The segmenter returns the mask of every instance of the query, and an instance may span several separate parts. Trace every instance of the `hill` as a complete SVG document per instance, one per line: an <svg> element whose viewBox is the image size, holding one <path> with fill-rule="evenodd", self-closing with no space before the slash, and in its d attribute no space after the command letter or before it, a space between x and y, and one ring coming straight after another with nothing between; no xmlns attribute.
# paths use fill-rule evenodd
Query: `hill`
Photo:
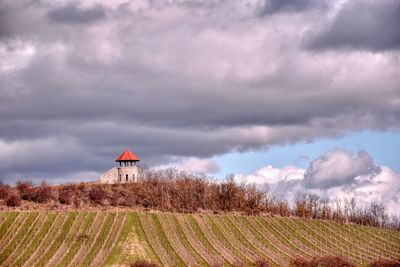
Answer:
<svg viewBox="0 0 400 267"><path fill-rule="evenodd" d="M40 211L26 212L11 211L13 212L0 212L0 266L99 266L126 265L141 259L149 260L159 265L180 266L189 265L194 266L219 265L228 266L242 263L248 265L262 258L272 266L287 266L293 258L300 256L310 260L313 256L340 255L359 265L364 265L377 259L400 258L400 232L357 225L346 225L328 221L256 216L248 216L232 214L217 214L195 213L191 214L152 212L93 212L89 211L63 212Z"/></svg>

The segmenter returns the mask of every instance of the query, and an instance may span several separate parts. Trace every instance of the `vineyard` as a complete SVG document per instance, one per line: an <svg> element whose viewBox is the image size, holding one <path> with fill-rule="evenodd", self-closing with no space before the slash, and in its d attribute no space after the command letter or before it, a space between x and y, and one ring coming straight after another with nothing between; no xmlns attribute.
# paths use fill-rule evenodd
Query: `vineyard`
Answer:
<svg viewBox="0 0 400 267"><path fill-rule="evenodd" d="M250 265L261 258L273 266L287 266L296 257L311 258L315 256L332 255L341 255L362 266L377 259L400 259L400 232L356 225L346 225L317 220L305 220L290 218L272 218L257 216L200 214L133 212L16 212L0 212L0 266L98 266L127 265L138 260L145 259L163 266L231 266L239 263Z"/></svg>

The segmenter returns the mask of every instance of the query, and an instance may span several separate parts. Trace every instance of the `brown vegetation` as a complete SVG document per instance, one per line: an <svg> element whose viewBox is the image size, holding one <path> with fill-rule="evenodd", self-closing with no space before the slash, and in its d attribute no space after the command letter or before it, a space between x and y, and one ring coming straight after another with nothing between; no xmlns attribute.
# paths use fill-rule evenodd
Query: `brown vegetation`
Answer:
<svg viewBox="0 0 400 267"><path fill-rule="evenodd" d="M368 266L371 267L400 267L400 259L396 260L382 259L380 259L373 262Z"/></svg>
<svg viewBox="0 0 400 267"><path fill-rule="evenodd" d="M61 208L65 206L78 208L93 207L107 207L155 209L174 212L187 212L210 211L214 213L234 211L252 215L261 213L270 215L291 216L314 219L331 220L344 223L350 222L370 226L400 229L400 220L396 217L389 217L384 206L378 203L373 203L368 206L360 207L354 199L338 201L334 204L326 199L322 199L315 194L297 194L292 208L286 200L278 199L269 193L266 187L240 184L236 183L233 176L229 176L222 182L213 181L206 177L177 171L173 169L166 170L150 170L142 171L138 183L108 185L93 183L70 184L57 186L50 186L43 182L38 186L34 186L30 181L18 182L15 187L0 184L0 199L10 199L2 202L8 206L19 206L18 198L22 199L24 203L45 203L49 207Z"/></svg>
<svg viewBox="0 0 400 267"><path fill-rule="evenodd" d="M8 195L5 200L5 204L10 207L17 207L21 205L21 197L17 194L16 193L11 191Z"/></svg>
<svg viewBox="0 0 400 267"><path fill-rule="evenodd" d="M142 261L137 261L131 264L130 263L130 267L157 267L157 265L151 262L145 261L144 261L140 260Z"/></svg>
<svg viewBox="0 0 400 267"><path fill-rule="evenodd" d="M8 195L11 190L11 187L8 185L3 185L1 182L0 185L0 199L5 199Z"/></svg>
<svg viewBox="0 0 400 267"><path fill-rule="evenodd" d="M313 260L309 260L299 257L295 258L292 262L291 265L295 267L353 267L357 266L354 263L347 259L343 257L339 256L326 256L322 257L318 257L311 259Z"/></svg>

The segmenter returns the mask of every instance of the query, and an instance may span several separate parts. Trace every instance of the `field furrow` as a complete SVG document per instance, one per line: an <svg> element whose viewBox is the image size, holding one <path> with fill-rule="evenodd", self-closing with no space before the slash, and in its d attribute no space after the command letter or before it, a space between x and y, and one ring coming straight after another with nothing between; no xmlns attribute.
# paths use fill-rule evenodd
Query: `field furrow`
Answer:
<svg viewBox="0 0 400 267"><path fill-rule="evenodd" d="M391 235L392 231L387 229L383 230L370 227L363 226L354 224L348 226L352 227L364 233L368 236L372 238L374 242L378 244L382 244L389 251L394 252L396 251L400 253L400 233L398 239L395 238Z"/></svg>
<svg viewBox="0 0 400 267"><path fill-rule="evenodd" d="M0 240L2 240L7 233L11 230L11 228L14 224L14 222L20 214L19 212L9 212L0 226Z"/></svg>
<svg viewBox="0 0 400 267"><path fill-rule="evenodd" d="M166 218L171 226L171 227L176 234L179 240L182 244L192 256L195 260L198 266L207 266L208 264L206 260L195 250L188 240L180 227L177 219L174 214L168 214L167 213Z"/></svg>
<svg viewBox="0 0 400 267"><path fill-rule="evenodd" d="M392 255L393 251L392 249L398 249L399 252L400 250L400 244L397 246L394 244L389 243L389 244L385 242L380 239L378 240L375 235L371 235L367 232L357 227L352 226L348 225L338 225L338 227L342 227L348 234L352 236L353 235L358 237L365 244L376 252L379 257L383 257L390 258L390 255Z"/></svg>
<svg viewBox="0 0 400 267"><path fill-rule="evenodd" d="M179 256L185 264L192 266L198 265L197 261L196 260L189 251L182 243L177 235L176 231L166 216L168 215L166 214L157 214L157 217L160 223L160 225L168 241Z"/></svg>
<svg viewBox="0 0 400 267"><path fill-rule="evenodd" d="M244 255L238 255L239 253L225 238L219 229L214 224L212 225L208 224L204 217L201 215L191 215L190 213L189 217L190 216L201 230L205 237L219 254L228 262L233 265L234 264L245 261Z"/></svg>
<svg viewBox="0 0 400 267"><path fill-rule="evenodd" d="M292 229L290 227L284 226L280 223L279 218L269 218L271 219L267 220L270 225L274 229L282 236L286 239L295 247L296 247L299 252L303 253L304 257L311 258L317 255L318 255L317 251L314 251L305 244L303 242L304 240Z"/></svg>
<svg viewBox="0 0 400 267"><path fill-rule="evenodd" d="M358 263L359 262L361 262L365 263L372 259L372 258L367 252L356 246L345 236L344 237L341 235L332 230L331 225L325 224L325 222L321 221L315 221L316 224L319 225L321 232L322 230L325 236L330 236L331 239L335 241L332 241L340 244L348 250L348 254L350 254L354 255L354 257L359 259Z"/></svg>
<svg viewBox="0 0 400 267"><path fill-rule="evenodd" d="M28 213L24 212L19 214L18 215L12 222L8 224L8 228L5 228L5 232L0 241L0 249L6 247L8 243L9 243L13 236L18 230L20 228L27 217L28 215Z"/></svg>
<svg viewBox="0 0 400 267"><path fill-rule="evenodd" d="M110 231L110 233L107 239L104 243L94 259L90 265L93 266L100 266L104 260L108 255L110 251L115 244L122 230L124 222L126 217L126 213L117 213L117 216Z"/></svg>
<svg viewBox="0 0 400 267"><path fill-rule="evenodd" d="M358 252L362 254L362 258L367 259L376 259L377 253L374 249L370 247L366 244L358 237L353 235L345 230L344 231L344 227L337 227L337 223L329 223L329 226L326 222L322 222L325 228L329 228L339 239L339 237L343 240L356 247L357 247L358 251Z"/></svg>
<svg viewBox="0 0 400 267"><path fill-rule="evenodd" d="M262 258L267 260L270 265L280 266L284 266L288 264L288 262L282 254L277 251L271 246L267 246L256 237L243 223L243 218L236 216L226 216L226 219L229 220L240 233L241 237L246 239L246 243L248 243L260 252L263 256Z"/></svg>
<svg viewBox="0 0 400 267"><path fill-rule="evenodd" d="M26 212L0 212L0 266L22 267L43 266L69 267L82 266L127 266L138 260L150 261L160 266L237 266L241 264L251 266L258 260L267 262L271 266L288 266L292 259L299 256L309 259L315 256L332 255L340 255L354 262L359 266L367 266L370 262L380 259L395 259L400 257L400 232L377 228L319 220L275 217L249 216L228 213L224 214L196 213L191 214L155 212L85 211L53 212L49 211L30 211Z"/></svg>
<svg viewBox="0 0 400 267"><path fill-rule="evenodd" d="M167 250L169 249L165 247L161 239L157 234L157 230L154 225L151 218L149 218L148 214L144 213L140 213L139 216L141 224L142 227L145 233L147 239L153 250L157 255L161 262L163 266L173 266L175 263L174 259Z"/></svg>
<svg viewBox="0 0 400 267"><path fill-rule="evenodd" d="M50 243L47 247L47 248L42 255L35 264L35 266L39 267L41 266L45 266L46 264L51 258L58 249L62 243L66 238L71 228L75 221L78 214L77 212L72 212L70 213L69 213L65 221L58 234L58 235L54 236L53 242Z"/></svg>
<svg viewBox="0 0 400 267"><path fill-rule="evenodd" d="M34 253L45 236L48 232L51 227L59 214L57 213L49 213L51 214L46 214L46 219L42 224L38 230L26 246L25 250L12 259L14 261L9 265L12 266L22 266L29 257L34 254Z"/></svg>
<svg viewBox="0 0 400 267"><path fill-rule="evenodd" d="M88 212L82 225L78 230L78 231L72 241L68 249L64 255L62 255L56 264L57 267L68 266L78 252L81 246L85 241L93 224L93 222L97 215L97 213L92 212Z"/></svg>
<svg viewBox="0 0 400 267"><path fill-rule="evenodd" d="M13 248L11 253L8 257L3 264L5 266L10 266L12 263L14 261L22 254L26 251L27 247L32 242L33 238L42 226L45 221L47 214L45 213L39 213L34 222L28 231L24 233L24 238L20 241L19 241L17 246Z"/></svg>
<svg viewBox="0 0 400 267"><path fill-rule="evenodd" d="M98 235L94 240L90 249L86 255L83 259L80 265L81 266L89 266L102 246L108 238L110 234L112 227L116 220L116 214L112 212L113 213L107 213L107 215Z"/></svg>
<svg viewBox="0 0 400 267"><path fill-rule="evenodd" d="M300 256L306 257L310 257L309 255L299 248L291 241L289 236L284 233L279 232L278 230L269 223L272 219L270 218L264 218L260 216L256 216L252 222L256 225L260 226L259 230L260 229L266 237L270 236L270 238L274 238L276 243L282 250L292 254L294 258L295 257Z"/></svg>
<svg viewBox="0 0 400 267"><path fill-rule="evenodd" d="M293 224L291 219L289 218L286 220L282 218L275 218L275 219L281 227L281 229L287 229L295 239L297 239L299 244L300 244L306 248L308 252L312 255L326 255L326 250L322 249L324 248L320 246L318 246L318 242L312 242L311 243L312 239L310 240L304 236L304 231L298 231L300 230L295 228L295 224Z"/></svg>
<svg viewBox="0 0 400 267"><path fill-rule="evenodd" d="M281 258L288 262L292 259L290 252L287 247L286 247L277 239L271 234L272 235L265 236L262 230L262 226L258 226L257 222L252 222L253 219L254 221L254 217L250 217L242 216L240 221L238 221L238 223L243 224L252 234L254 236L266 247L267 247L271 250L275 251Z"/></svg>
<svg viewBox="0 0 400 267"><path fill-rule="evenodd" d="M0 250L0 265L2 265L10 255L20 244L24 238L27 233L32 230L32 228L39 214L36 212L32 213L29 213L21 224L19 228L16 230L7 244L7 245Z"/></svg>
<svg viewBox="0 0 400 267"><path fill-rule="evenodd" d="M9 214L8 212L0 211L0 228L2 224L5 220Z"/></svg>
<svg viewBox="0 0 400 267"><path fill-rule="evenodd" d="M163 230L162 226L156 213L153 213L148 215L152 217L148 220L152 221L155 230L162 243L162 244L173 258L175 262L175 266L185 266L184 262L178 253L176 252L171 244L168 239L165 232Z"/></svg>
<svg viewBox="0 0 400 267"><path fill-rule="evenodd" d="M326 238L320 230L314 227L309 227L309 223L300 219L294 219L290 220L297 226L297 231L301 232L305 232L309 240L312 241L314 240L315 244L317 244L326 251L327 254L341 255L345 257L349 258L354 261L357 261L358 259L355 255L349 254L348 254L346 250L343 250L343 246L339 244L333 239Z"/></svg>
<svg viewBox="0 0 400 267"><path fill-rule="evenodd" d="M259 233L263 240L268 242L273 246L279 251L284 254L289 258L291 259L299 255L295 250L294 252L290 244L285 242L288 240L284 239L283 241L277 237L276 236L277 234L266 226L255 217L248 217L244 220L248 222L248 227L251 227L255 232Z"/></svg>
<svg viewBox="0 0 400 267"><path fill-rule="evenodd" d="M80 235L79 239L82 239L83 241L80 245L80 246L78 250L71 261L68 266L78 266L80 265L87 254L100 233L100 230L102 227L106 218L107 214L106 212L96 212L96 215L94 220L87 232L84 233Z"/></svg>
<svg viewBox="0 0 400 267"><path fill-rule="evenodd" d="M48 266L55 266L60 259L66 254L75 238L77 233L81 227L85 220L87 215L87 212L80 212L77 216L77 217L69 232L65 238L61 245L59 245L57 250L53 255L48 261L46 264Z"/></svg>
<svg viewBox="0 0 400 267"><path fill-rule="evenodd" d="M49 245L57 234L63 228L59 227L63 224L66 219L68 215L68 213L64 212L59 212L61 213L57 213L57 215L51 226L43 235L44 236L38 237L42 239L40 239L37 245L34 249L34 251L26 260L23 266L25 266L29 267L34 266L35 262L44 254L47 249Z"/></svg>
<svg viewBox="0 0 400 267"><path fill-rule="evenodd" d="M214 223L218 227L230 244L232 244L237 251L240 251L245 258L244 261L247 264L254 262L258 259L263 258L264 255L259 252L253 245L244 238L234 225L227 220L226 220L225 216L221 215L214 216L209 216L208 218L212 219L212 222L210 220L209 222Z"/></svg>
<svg viewBox="0 0 400 267"><path fill-rule="evenodd" d="M215 256L218 254L208 241L204 236L197 236L193 229L191 227L185 216L181 214L175 214L174 216L182 232L190 244L197 253L206 261L208 265L222 265L225 261Z"/></svg>

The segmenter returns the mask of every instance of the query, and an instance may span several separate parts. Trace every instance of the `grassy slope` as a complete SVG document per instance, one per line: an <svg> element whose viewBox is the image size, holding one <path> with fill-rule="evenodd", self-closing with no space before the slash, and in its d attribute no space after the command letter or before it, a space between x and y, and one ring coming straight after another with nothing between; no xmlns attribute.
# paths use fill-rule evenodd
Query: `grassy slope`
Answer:
<svg viewBox="0 0 400 267"><path fill-rule="evenodd" d="M114 212L32 212L0 212L0 266L42 266L58 264L60 266L102 266L123 265L141 259L150 260L160 265L182 266L187 265L205 266L215 264L226 266L233 266L239 261L251 265L252 260L263 259L273 266L289 265L291 258L299 255L308 258L317 255L341 255L362 266L377 258L400 258L400 232L353 225L343 225L322 221L307 221L298 219L280 218L250 217L234 215L188 214L129 212L118 213Z"/></svg>

